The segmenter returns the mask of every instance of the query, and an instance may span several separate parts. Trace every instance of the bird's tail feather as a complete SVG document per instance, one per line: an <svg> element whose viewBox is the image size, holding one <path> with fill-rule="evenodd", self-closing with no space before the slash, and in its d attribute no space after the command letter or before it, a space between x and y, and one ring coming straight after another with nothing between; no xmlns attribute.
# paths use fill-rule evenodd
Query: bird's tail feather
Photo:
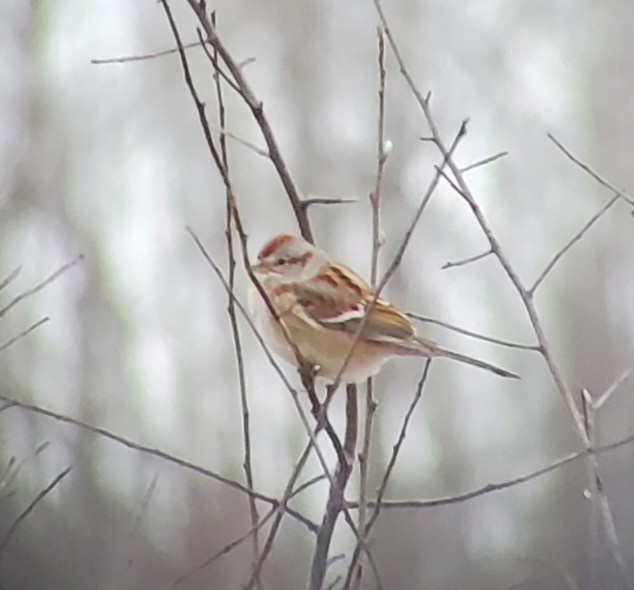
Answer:
<svg viewBox="0 0 634 590"><path fill-rule="evenodd" d="M435 346L434 347L434 352L433 356L440 356L466 363L489 371L503 377L510 378L519 379L519 375L501 368L481 360L465 355Z"/></svg>

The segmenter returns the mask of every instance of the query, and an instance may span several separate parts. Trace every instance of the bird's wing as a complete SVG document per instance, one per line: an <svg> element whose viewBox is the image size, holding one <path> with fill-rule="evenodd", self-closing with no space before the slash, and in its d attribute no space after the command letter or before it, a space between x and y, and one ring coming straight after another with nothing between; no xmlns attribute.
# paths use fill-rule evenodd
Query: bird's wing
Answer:
<svg viewBox="0 0 634 590"><path fill-rule="evenodd" d="M372 288L352 271L341 265L331 265L309 280L294 284L297 302L305 314L325 328L356 333L369 308L369 313L361 334L364 339L376 341L395 342L412 339L414 331L408 319L392 305L379 299L369 306L375 297Z"/></svg>

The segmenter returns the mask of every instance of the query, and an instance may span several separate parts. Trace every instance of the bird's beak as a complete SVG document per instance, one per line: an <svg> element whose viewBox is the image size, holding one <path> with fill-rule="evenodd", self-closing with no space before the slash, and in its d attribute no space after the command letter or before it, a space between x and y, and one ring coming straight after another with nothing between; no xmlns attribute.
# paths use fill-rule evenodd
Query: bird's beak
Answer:
<svg viewBox="0 0 634 590"><path fill-rule="evenodd" d="M269 271L267 263L266 265L263 261L259 261L253 265L252 264L251 269L254 273L263 274Z"/></svg>

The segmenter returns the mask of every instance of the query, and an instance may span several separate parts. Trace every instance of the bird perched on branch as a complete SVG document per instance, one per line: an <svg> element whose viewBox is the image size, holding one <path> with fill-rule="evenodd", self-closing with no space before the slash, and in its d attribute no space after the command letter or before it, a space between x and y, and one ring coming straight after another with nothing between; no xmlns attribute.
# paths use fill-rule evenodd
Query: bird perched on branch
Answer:
<svg viewBox="0 0 634 590"><path fill-rule="evenodd" d="M280 234L271 239L262 247L252 268L261 286L261 292L253 286L250 296L250 306L257 326L272 349L284 359L297 365L300 358L314 367L316 374L332 382L357 383L377 374L386 361L395 356L446 357L484 369L504 377L519 378L515 374L480 360L444 349L432 342L417 335L408 318L389 303L375 297L372 287L347 267L332 260L328 254L300 237L289 234Z"/></svg>

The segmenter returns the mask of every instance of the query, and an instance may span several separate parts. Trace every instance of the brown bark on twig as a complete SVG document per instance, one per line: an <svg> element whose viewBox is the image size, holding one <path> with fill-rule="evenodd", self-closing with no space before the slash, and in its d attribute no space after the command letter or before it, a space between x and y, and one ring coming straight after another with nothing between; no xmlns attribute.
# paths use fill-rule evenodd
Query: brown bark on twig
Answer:
<svg viewBox="0 0 634 590"><path fill-rule="evenodd" d="M323 519L317 537L315 550L312 563L309 586L309 590L321 590L325 579L328 559L328 554L336 522L339 515L345 508L344 493L352 470L354 459L358 426L357 389L356 385L350 384L346 386L346 429L343 448L344 456L340 457L333 483L330 488L329 495Z"/></svg>

